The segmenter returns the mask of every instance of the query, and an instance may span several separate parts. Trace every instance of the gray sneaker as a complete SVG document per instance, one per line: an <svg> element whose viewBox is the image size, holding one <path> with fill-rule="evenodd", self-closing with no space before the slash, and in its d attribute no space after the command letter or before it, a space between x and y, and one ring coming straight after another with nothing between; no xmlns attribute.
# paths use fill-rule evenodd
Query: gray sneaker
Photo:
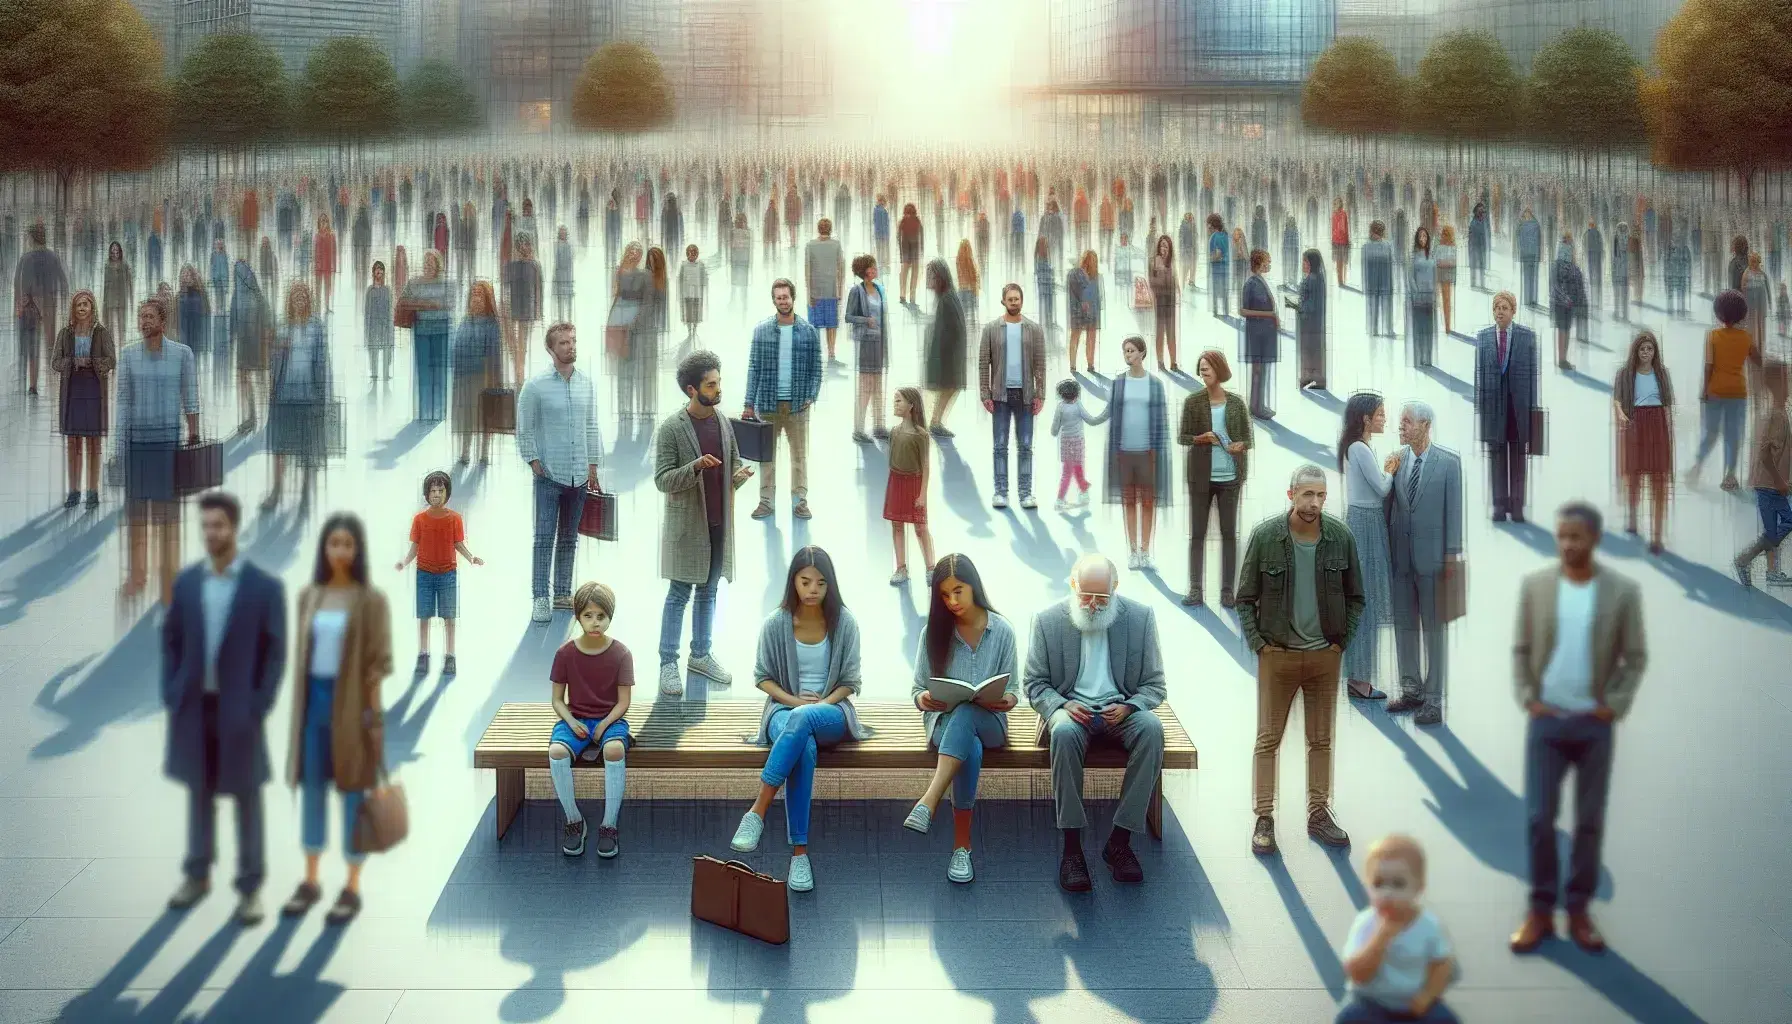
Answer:
<svg viewBox="0 0 1792 1024"><path fill-rule="evenodd" d="M264 919L264 912L257 893L248 893L240 896L233 915L234 922L243 927L253 927L259 925Z"/></svg>
<svg viewBox="0 0 1792 1024"><path fill-rule="evenodd" d="M659 671L659 690L661 695L669 697L681 697L685 691L684 676L677 661L661 663Z"/></svg>
<svg viewBox="0 0 1792 1024"><path fill-rule="evenodd" d="M586 822L582 819L575 822L567 822L564 827L564 834L562 851L565 856L572 857L580 856L584 853L588 828Z"/></svg>
<svg viewBox="0 0 1792 1024"><path fill-rule="evenodd" d="M596 852L600 858L608 859L616 857L620 852L618 828L614 826L600 825L597 830Z"/></svg>
<svg viewBox="0 0 1792 1024"><path fill-rule="evenodd" d="M706 655L690 658L687 664L689 670L704 677L719 687L729 687L732 682L732 676L710 655Z"/></svg>
<svg viewBox="0 0 1792 1024"><path fill-rule="evenodd" d="M531 620L536 623L545 623L550 621L552 617L552 611L549 598L545 597L538 597L533 600Z"/></svg>
<svg viewBox="0 0 1792 1024"><path fill-rule="evenodd" d="M922 834L927 834L930 830L932 813L927 807L918 803L912 809L903 823L903 827L912 831Z"/></svg>
<svg viewBox="0 0 1792 1024"><path fill-rule="evenodd" d="M171 911L184 911L195 905L209 894L209 879L188 877L182 883L166 904Z"/></svg>

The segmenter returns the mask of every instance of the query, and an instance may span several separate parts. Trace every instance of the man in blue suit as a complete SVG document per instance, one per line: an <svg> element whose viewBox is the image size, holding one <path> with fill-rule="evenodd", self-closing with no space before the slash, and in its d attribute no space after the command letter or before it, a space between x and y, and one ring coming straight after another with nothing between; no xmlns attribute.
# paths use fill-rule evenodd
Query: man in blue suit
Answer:
<svg viewBox="0 0 1792 1024"><path fill-rule="evenodd" d="M1528 454L1543 438L1532 436L1533 416L1539 391L1537 343L1533 330L1513 322L1518 299L1506 290L1493 297L1494 325L1480 330L1476 338L1475 403L1480 440L1488 447L1491 466L1492 521L1524 522Z"/></svg>
<svg viewBox="0 0 1792 1024"><path fill-rule="evenodd" d="M163 625L162 697L169 712L165 773L190 789L188 844L183 883L168 903L171 910L186 910L210 892L209 873L215 854L216 797L222 793L235 798L238 843L237 922L248 927L263 919L258 893L266 871L261 789L271 775L263 726L275 700L285 661L285 602L281 582L241 557L236 546L241 506L232 495L214 490L199 498L207 559L179 573Z"/></svg>

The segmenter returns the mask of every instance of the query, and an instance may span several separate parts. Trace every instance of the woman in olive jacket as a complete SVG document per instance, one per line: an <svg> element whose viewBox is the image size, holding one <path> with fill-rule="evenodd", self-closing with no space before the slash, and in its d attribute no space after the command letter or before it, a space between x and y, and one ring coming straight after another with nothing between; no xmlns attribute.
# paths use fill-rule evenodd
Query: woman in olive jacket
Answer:
<svg viewBox="0 0 1792 1024"><path fill-rule="evenodd" d="M1221 387L1232 375L1223 352L1211 348L1201 354L1196 363L1196 376L1206 386L1185 398L1178 433L1178 443L1189 448L1186 463L1191 510L1190 573L1188 590L1182 602L1185 606L1203 605L1204 561L1207 528L1212 505L1218 504L1222 554L1221 604L1232 608L1237 564L1237 515L1242 488L1247 476L1248 452L1253 445L1252 420L1243 397Z"/></svg>
<svg viewBox="0 0 1792 1024"><path fill-rule="evenodd" d="M364 854L356 849L354 830L362 801L382 772L384 734L380 683L392 670L389 608L384 594L368 582L365 530L358 516L339 512L328 519L321 532L312 582L298 594L292 711L287 780L301 791L301 832L305 853L305 878L282 909L285 917L301 916L320 900L319 865L327 834L326 793L330 781L341 795L343 846L348 867L346 883L325 921L336 926L352 920L361 908L359 883Z"/></svg>

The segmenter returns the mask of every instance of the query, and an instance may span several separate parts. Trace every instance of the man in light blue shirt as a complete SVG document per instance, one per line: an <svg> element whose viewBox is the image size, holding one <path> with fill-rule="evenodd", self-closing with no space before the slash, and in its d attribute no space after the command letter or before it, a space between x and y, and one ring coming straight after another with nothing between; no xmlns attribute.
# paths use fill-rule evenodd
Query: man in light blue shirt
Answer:
<svg viewBox="0 0 1792 1024"><path fill-rule="evenodd" d="M532 619L537 622L548 622L555 607L570 610L577 533L587 492L599 491L598 470L603 456L594 385L589 377L576 369L576 336L573 324L561 322L548 329L545 343L554 363L550 369L525 383L517 402L517 451L534 472L535 531L532 588ZM554 586L551 606L549 596L550 569Z"/></svg>

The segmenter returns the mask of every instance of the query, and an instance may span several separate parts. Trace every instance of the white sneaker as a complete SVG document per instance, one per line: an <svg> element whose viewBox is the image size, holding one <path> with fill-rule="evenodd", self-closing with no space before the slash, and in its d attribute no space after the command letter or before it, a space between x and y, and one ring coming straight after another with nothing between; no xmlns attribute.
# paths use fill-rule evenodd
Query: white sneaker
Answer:
<svg viewBox="0 0 1792 1024"><path fill-rule="evenodd" d="M992 497L992 506L997 509L1004 509L1008 507L1008 500L1005 494L998 493Z"/></svg>
<svg viewBox="0 0 1792 1024"><path fill-rule="evenodd" d="M971 882L974 877L972 866L970 849L965 848L955 848L951 855L947 875L948 879L955 883L963 884Z"/></svg>
<svg viewBox="0 0 1792 1024"><path fill-rule="evenodd" d="M731 848L737 852L747 853L755 851L760 843L764 828L764 820L760 815L749 810L743 817L731 842Z"/></svg>
<svg viewBox="0 0 1792 1024"><path fill-rule="evenodd" d="M1076 504L1085 507L1089 505L1090 501L1089 492L1087 488L1079 491Z"/></svg>
<svg viewBox="0 0 1792 1024"><path fill-rule="evenodd" d="M1057 499L1054 504L1054 511L1061 513L1065 513L1069 511L1072 506L1066 499Z"/></svg>
<svg viewBox="0 0 1792 1024"><path fill-rule="evenodd" d="M704 677L720 687L726 687L731 685L732 677L710 654L699 657L688 659L688 669Z"/></svg>
<svg viewBox="0 0 1792 1024"><path fill-rule="evenodd" d="M659 691L661 695L671 697L682 696L685 691L684 678L677 661L662 663L659 670Z"/></svg>
<svg viewBox="0 0 1792 1024"><path fill-rule="evenodd" d="M930 829L932 813L927 807L918 803L911 810L904 822L902 827L921 834L927 834Z"/></svg>
<svg viewBox="0 0 1792 1024"><path fill-rule="evenodd" d="M1024 494L1020 500L1020 507L1024 510L1032 510L1037 508L1037 502L1031 494Z"/></svg>
<svg viewBox="0 0 1792 1024"><path fill-rule="evenodd" d="M788 874L787 883L789 890L795 892L808 892L814 889L814 880L810 860L807 854L793 856L791 860Z"/></svg>
<svg viewBox="0 0 1792 1024"><path fill-rule="evenodd" d="M1139 554L1139 569L1146 571L1156 571L1156 566L1154 560L1149 552L1141 551Z"/></svg>
<svg viewBox="0 0 1792 1024"><path fill-rule="evenodd" d="M1141 553L1135 550L1129 553L1128 569L1137 571L1141 568Z"/></svg>
<svg viewBox="0 0 1792 1024"><path fill-rule="evenodd" d="M552 617L551 601L546 597L539 597L534 599L532 607L532 621L536 623L545 623L550 621Z"/></svg>

